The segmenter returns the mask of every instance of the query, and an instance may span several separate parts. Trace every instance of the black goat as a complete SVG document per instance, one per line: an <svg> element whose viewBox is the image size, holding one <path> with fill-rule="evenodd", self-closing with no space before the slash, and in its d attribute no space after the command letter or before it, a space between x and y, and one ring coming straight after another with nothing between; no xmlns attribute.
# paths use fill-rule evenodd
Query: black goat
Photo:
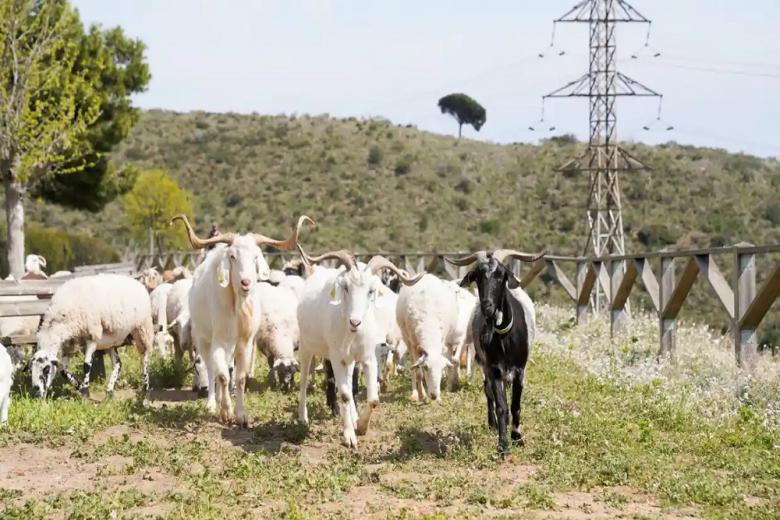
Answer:
<svg viewBox="0 0 780 520"><path fill-rule="evenodd" d="M503 457L509 450L507 436L508 410L505 384L511 382L512 386L511 408L512 424L511 438L518 445L524 444L520 426L520 413L525 371L535 328L535 320L533 306L529 299L522 301L518 298L516 290L521 291L519 283L511 271L502 263L505 258L512 257L528 262L535 262L544 255L534 256L510 250L497 250L491 254L482 251L461 259L449 261L456 265L469 265L476 261L476 266L461 280L461 287L477 283L480 301L473 314L470 332L474 343L476 358L484 373L484 389L487 400L488 423L491 428L497 429L499 438L498 451Z"/></svg>

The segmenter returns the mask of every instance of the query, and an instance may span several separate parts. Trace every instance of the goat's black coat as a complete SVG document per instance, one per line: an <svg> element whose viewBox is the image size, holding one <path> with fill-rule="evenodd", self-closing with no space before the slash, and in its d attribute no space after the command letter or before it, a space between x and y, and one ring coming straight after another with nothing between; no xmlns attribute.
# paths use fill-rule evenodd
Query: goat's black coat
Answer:
<svg viewBox="0 0 780 520"><path fill-rule="evenodd" d="M517 281L509 270L493 258L487 258L468 273L460 284L465 285L476 282L478 286L480 302L475 310L471 329L477 362L482 367L484 375L484 388L487 400L488 420L490 427L498 429L499 441L498 451L502 454L508 453L508 442L506 433L508 414L505 383L512 383L511 413L512 423L511 439L519 444L523 443L520 428L520 409L524 380L524 374L530 350L526 311L520 302L509 290L519 288ZM499 332L511 323L511 328L503 334Z"/></svg>

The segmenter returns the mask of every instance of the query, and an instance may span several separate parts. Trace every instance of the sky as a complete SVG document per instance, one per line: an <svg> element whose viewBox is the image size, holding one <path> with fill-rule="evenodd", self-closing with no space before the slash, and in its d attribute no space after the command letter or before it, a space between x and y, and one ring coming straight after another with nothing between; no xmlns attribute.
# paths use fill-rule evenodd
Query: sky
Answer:
<svg viewBox="0 0 780 520"><path fill-rule="evenodd" d="M145 41L152 77L147 91L135 97L136 106L169 110L249 113L381 117L437 133L457 135L457 123L439 111L436 100L450 92L466 92L487 109L487 122L480 132L464 126L464 137L495 142L532 142L568 132L587 140L588 126L587 99L548 99L541 122L542 96L588 72L588 24L559 24L551 48L552 20L562 15L579 0L220 0L135 0L129 1L73 0L84 22L123 27L128 35ZM775 127L780 118L780 0L629 0L638 11L653 21L649 46L645 46L647 24L626 24L618 29L618 70L664 95L660 121L657 99L620 99L617 106L619 139L653 143L674 141L769 157L780 157L780 134Z"/></svg>

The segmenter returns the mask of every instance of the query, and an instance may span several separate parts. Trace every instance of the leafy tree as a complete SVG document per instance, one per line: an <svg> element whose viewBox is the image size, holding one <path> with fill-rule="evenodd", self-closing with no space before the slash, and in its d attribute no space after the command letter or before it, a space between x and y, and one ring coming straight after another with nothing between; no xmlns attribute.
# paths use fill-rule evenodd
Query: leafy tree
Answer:
<svg viewBox="0 0 780 520"><path fill-rule="evenodd" d="M66 0L0 0L0 129L0 178L5 189L5 204L8 233L7 257L11 274L18 278L23 272L24 242L24 198L31 191L73 205L84 204L93 194L99 201L111 199L131 184L106 163L103 152L121 138L123 129L133 122L127 94L148 80L146 66L136 58L142 55L143 44L126 41L119 30L108 31L104 39L95 27L86 35L75 11ZM73 174L59 190L53 189L60 174ZM137 81L124 82L120 77L134 76ZM87 180L77 173L86 170ZM71 182L69 190L61 188Z"/></svg>
<svg viewBox="0 0 780 520"><path fill-rule="evenodd" d="M460 138L462 134L462 126L466 124L470 125L478 132L486 121L486 110L476 101L468 95L461 93L453 93L441 98L437 103L442 113L452 115L458 123L459 129L458 137Z"/></svg>
<svg viewBox="0 0 780 520"><path fill-rule="evenodd" d="M96 88L95 95L99 96L100 114L97 119L88 129L84 139L88 148L83 156L69 162L73 173L45 178L33 188L32 196L40 196L52 202L65 206L96 212L101 210L105 205L132 188L139 172L130 165L118 171L107 155L113 147L125 138L138 119L139 111L130 102L130 94L144 91L150 79L148 66L144 59L145 45L141 41L127 38L120 26L103 32L97 26L92 26L87 33L80 35L79 54L73 72L82 73Z"/></svg>
<svg viewBox="0 0 780 520"><path fill-rule="evenodd" d="M186 239L179 229L169 225L171 216L182 213L192 217L192 206L189 193L179 187L177 183L165 172L161 170L152 170L141 173L133 188L124 199L124 206L130 228L134 238L140 243L148 240L150 254L154 253L155 246L159 253L169 249L182 248L186 246Z"/></svg>

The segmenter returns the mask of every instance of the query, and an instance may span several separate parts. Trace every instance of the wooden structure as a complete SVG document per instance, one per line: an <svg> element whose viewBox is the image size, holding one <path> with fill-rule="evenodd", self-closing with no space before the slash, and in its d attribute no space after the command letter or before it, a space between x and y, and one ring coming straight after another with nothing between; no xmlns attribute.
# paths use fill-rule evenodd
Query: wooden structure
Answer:
<svg viewBox="0 0 780 520"><path fill-rule="evenodd" d="M549 255L531 265L513 261L511 266L525 288L544 273L547 279L559 285L575 306L577 321L581 322L591 316L589 303L596 287L605 295L612 334L620 332L628 324L627 304L634 288L639 285L647 294L659 323L659 356L666 353L674 357L678 316L695 282L700 276L710 288L713 296L728 318L734 341L736 362L741 365L748 363L757 346L757 329L773 304L780 296L780 263L771 266L759 287L758 258L780 253L780 245L762 246L739 244L735 246L683 251L663 251L637 254L608 256L599 258ZM408 271L415 273L424 270L454 279L463 276L464 269L445 263L445 258L464 256L469 253L359 253L357 258L366 261L375 254L382 254ZM136 270L151 267L170 268L182 265L194 268L199 258L199 252L186 252L167 255L137 256ZM298 256L290 253L270 252L266 254L271 267L281 268L284 262ZM735 266L729 277L719 266L730 262Z"/></svg>

